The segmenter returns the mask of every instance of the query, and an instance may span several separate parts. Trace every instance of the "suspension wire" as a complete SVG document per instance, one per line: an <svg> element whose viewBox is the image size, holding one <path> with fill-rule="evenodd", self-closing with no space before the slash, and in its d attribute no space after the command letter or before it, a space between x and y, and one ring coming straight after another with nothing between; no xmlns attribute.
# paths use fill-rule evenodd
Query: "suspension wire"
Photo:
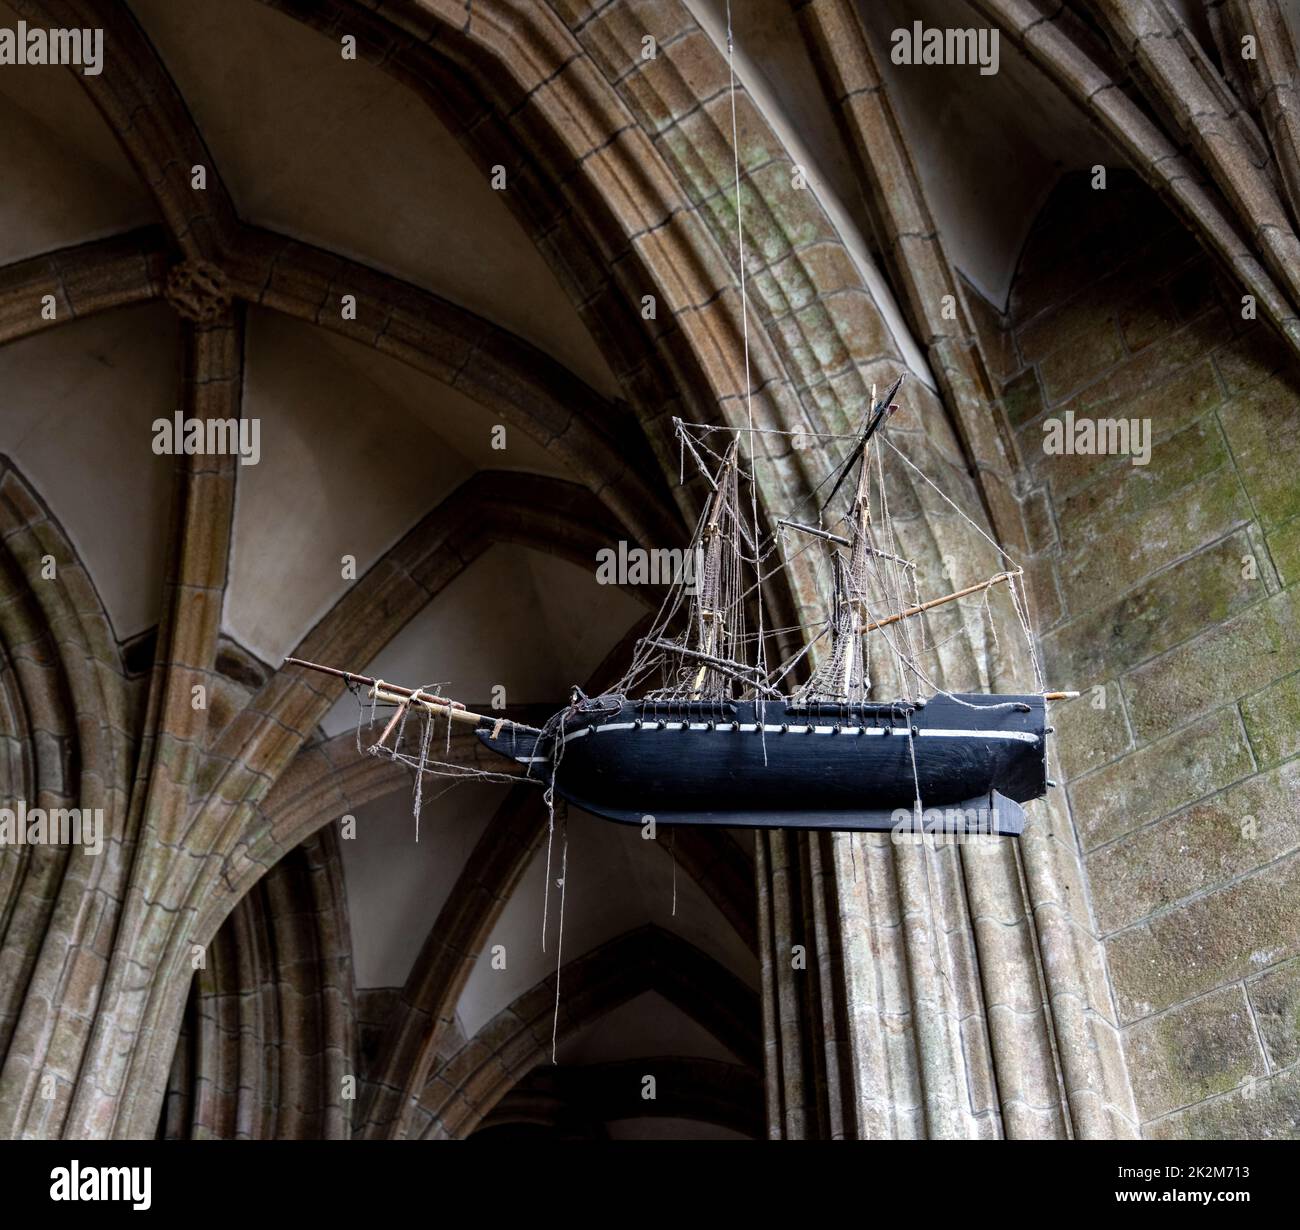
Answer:
<svg viewBox="0 0 1300 1230"><path fill-rule="evenodd" d="M1046 685L1029 619L1027 602L1024 593L1017 593L1016 578L1023 578L1023 567L994 539L987 533L900 449L885 437L884 443L956 512L958 516L988 543L1014 571L1017 576L1008 578L1007 584L1011 594L1013 608L1016 614L1028 648L1037 686L1041 691Z"/></svg>
<svg viewBox="0 0 1300 1230"><path fill-rule="evenodd" d="M739 273L742 305L742 321L747 418L751 464L756 468L757 460L752 400L752 387L748 319L746 267L742 216L738 132L735 95L736 81L734 62L734 43L730 0L726 1L727 47L730 88L730 99ZM762 631L764 620L762 592L760 587L756 600L759 623L759 633L755 666L765 675L766 652ZM754 541L756 548L760 538L758 510L757 483L751 479L750 488Z"/></svg>
<svg viewBox="0 0 1300 1230"><path fill-rule="evenodd" d="M562 966L562 950L564 926L564 911L567 886L567 849L568 845L567 828L568 811L567 806L563 809L562 822L561 855L561 872L559 881L560 895L559 921L556 953L555 1000L552 1037L552 1065L557 1063L558 1020L560 1005L560 985Z"/></svg>

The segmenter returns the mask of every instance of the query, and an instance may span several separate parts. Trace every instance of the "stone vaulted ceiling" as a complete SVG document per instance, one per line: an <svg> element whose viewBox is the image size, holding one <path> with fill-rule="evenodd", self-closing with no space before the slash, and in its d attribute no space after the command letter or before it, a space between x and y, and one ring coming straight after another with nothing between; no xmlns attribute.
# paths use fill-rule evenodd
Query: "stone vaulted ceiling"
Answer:
<svg viewBox="0 0 1300 1230"><path fill-rule="evenodd" d="M866 839L683 830L657 842L575 812L555 835L527 786L478 782L426 800L417 838L407 774L356 754L356 706L344 692L280 665L289 652L486 703L495 687L529 713L615 680L658 595L595 583L594 552L612 542L680 546L701 494L679 483L671 417L742 421L745 384L723 0L320 0L8 0L0 21L104 27L109 57L101 77L29 66L0 68L0 767L14 796L106 809L112 854L85 867L64 850L5 851L0 888L0 1131L15 1135L438 1137L534 1130L565 1136L1099 1136L1182 1130L1228 1088L1167 1058L1200 1028L1202 996L1284 1012L1297 937L1280 922L1257 985L1224 953L1210 972L1151 990L1134 971L1163 920L1265 865L1236 853L1196 883L1131 889L1110 848L1171 810L1114 785L1109 767L1181 733L1170 715L1131 701L1134 674L1168 689L1161 658L1241 617L1273 653L1294 654L1295 506L1279 493L1297 445L1290 388L1257 396L1263 427L1221 425L1217 401L1166 427L1222 483L1223 524L1151 509L1178 486L1063 477L1036 455L1043 416L1154 388L1153 405L1217 346L1215 389L1272 388L1300 345L1299 167L1293 13L1270 1L750 0L733 6L754 403L766 424L843 431L859 420L872 388L907 370L915 420L899 436L986 539L915 484L897 492L911 556L987 566L993 538L1025 561L1049 664L1120 699L1122 733L1075 706L1061 791L1022 846L918 860ZM1296 664L1240 678L1206 651L1191 669L1213 680L1194 715L1235 752L1156 775L1180 808L1240 782L1274 815L1298 746L1261 747L1250 714L1286 705ZM899 71L889 60L892 31L913 21L1000 29L1002 70ZM1268 556L1258 587L1225 593L1203 626L1159 588L1161 575L1203 551ZM259 422L261 459L156 456L151 424L174 413ZM1029 668L1008 645L952 625L936 668L946 683L1012 690ZM1098 508L1157 526L1116 573L1121 616L1083 589ZM1223 1061L1276 1083L1284 1126L1296 1051L1281 1025ZM1071 192L1104 164L1147 233L1183 237L1149 254L1120 242L1124 215ZM812 450L778 456L763 500L775 510L808 491L835 458ZM1151 261L1159 306L1133 287L1070 298L1103 261ZM799 572L770 604L790 627L816 602L816 578ZM568 842L559 1012L554 860ZM1219 319L1245 293L1257 304L1258 330ZM1146 621L1181 631L1137 642L1106 630ZM1241 67L1226 51L1252 32L1269 53ZM633 1094L648 1071L660 1081L654 1106ZM457 738L447 755L474 764L477 747Z"/></svg>

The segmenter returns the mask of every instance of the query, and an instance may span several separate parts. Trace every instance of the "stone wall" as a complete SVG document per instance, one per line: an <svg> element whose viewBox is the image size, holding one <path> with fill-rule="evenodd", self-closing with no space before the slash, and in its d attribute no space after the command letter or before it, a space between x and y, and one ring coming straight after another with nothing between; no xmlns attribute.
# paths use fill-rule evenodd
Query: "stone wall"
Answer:
<svg viewBox="0 0 1300 1230"><path fill-rule="evenodd" d="M1243 320L1240 292L1227 287L1197 243L1146 188L1112 173L1110 188L1095 191L1083 176L1061 182L1028 240L1001 332L988 337L1023 460L1034 561L1034 598L1050 687L1082 689L1081 699L1055 708L1062 776L1089 881L1095 924L1104 944L1139 1114L1147 1137L1283 1137L1300 1135L1300 577L1300 375L1268 326ZM1125 456L1046 454L1046 424L1070 411L1080 417L1150 420L1150 464Z"/></svg>

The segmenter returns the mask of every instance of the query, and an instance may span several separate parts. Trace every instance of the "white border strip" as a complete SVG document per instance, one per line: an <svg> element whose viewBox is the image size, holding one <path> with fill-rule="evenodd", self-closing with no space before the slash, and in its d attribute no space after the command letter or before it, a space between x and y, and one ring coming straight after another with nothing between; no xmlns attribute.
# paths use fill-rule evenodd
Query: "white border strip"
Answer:
<svg viewBox="0 0 1300 1230"><path fill-rule="evenodd" d="M661 726L653 719L647 719L642 723L630 722L608 723L596 726L590 726L563 736L563 742L568 743L594 732L601 733L639 729L643 733L650 733L687 730L706 731L710 728L708 723L664 722ZM918 731L919 737L964 738L1033 743L1038 743L1039 736L1030 732L985 732L968 730L931 728ZM817 725L810 728L805 724L790 723L784 733L788 734L849 735L884 736L891 732L883 727L841 726L838 731L832 725ZM720 721L714 725L717 733L755 733L760 729L756 723L741 723L737 731L730 722ZM763 724L764 733L782 734L783 729L781 724ZM903 736L907 734L907 726L892 727L894 734Z"/></svg>

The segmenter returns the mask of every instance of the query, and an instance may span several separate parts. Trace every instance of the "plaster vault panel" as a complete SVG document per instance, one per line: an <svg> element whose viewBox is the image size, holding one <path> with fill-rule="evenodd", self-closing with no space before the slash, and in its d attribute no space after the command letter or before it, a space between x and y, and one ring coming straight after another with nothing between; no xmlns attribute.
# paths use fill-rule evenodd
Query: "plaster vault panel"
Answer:
<svg viewBox="0 0 1300 1230"><path fill-rule="evenodd" d="M374 388L373 414L380 419L400 413L436 432L446 445L479 469L515 470L573 480L573 476L553 456L521 427L508 426L505 448L492 447L493 430L501 416L452 388L382 352L322 328L314 335Z"/></svg>
<svg viewBox="0 0 1300 1230"><path fill-rule="evenodd" d="M741 1058L705 1028L658 992L647 991L620 1005L566 1039L557 1049L557 1062L577 1065L614 1063L644 1056L665 1055L691 1056L731 1063L741 1063Z"/></svg>
<svg viewBox="0 0 1300 1230"><path fill-rule="evenodd" d="M417 836L410 795L404 790L356 809L356 838L340 842L348 897L355 985L359 988L402 987L471 851L505 795L501 787L466 782L438 799L447 786L443 781L429 784Z"/></svg>
<svg viewBox="0 0 1300 1230"><path fill-rule="evenodd" d="M22 174L0 173L0 263L8 263L112 234L158 220L151 199L73 73L39 66L6 65L0 75L0 165L8 169L22 167ZM0 3L0 26L13 29L19 20L9 7Z"/></svg>
<svg viewBox="0 0 1300 1230"><path fill-rule="evenodd" d="M155 302L72 322L0 348L0 450L14 460L62 525L98 590L118 640L128 639L156 623L161 596L175 458L153 454L153 420L173 415L179 391L179 324L169 308Z"/></svg>
<svg viewBox="0 0 1300 1230"><path fill-rule="evenodd" d="M680 936L736 974L748 985L757 988L759 976L755 957L713 903L708 900L684 871L677 869L676 913L673 909L673 864L667 853L642 838L640 827L616 824L570 808L562 959L567 963L605 942L648 922ZM488 961L477 963L459 1000L457 1015L467 1038L516 998L554 972L559 929L559 891L553 882L560 874L561 847L558 829L551 855L552 889L549 902L546 952L540 945L547 858L545 841L505 907L484 949L506 945L507 969L493 969Z"/></svg>
<svg viewBox="0 0 1300 1230"><path fill-rule="evenodd" d="M369 663L355 665L355 670L378 678L411 681L411 686L442 683L446 694L475 705L489 702L495 685L505 686L507 704L550 703L560 708L574 683L583 685L645 609L617 587L596 584L594 559L590 569L509 543L492 546L430 603ZM347 694L327 714L321 725L329 737L356 727L357 705Z"/></svg>
<svg viewBox="0 0 1300 1230"><path fill-rule="evenodd" d="M246 219L363 261L434 291L538 345L606 395L617 393L617 383L561 287L502 199L450 133L414 93L366 61L343 61L338 43L253 0L132 0L132 5L186 99L240 213Z"/></svg>
<svg viewBox="0 0 1300 1230"><path fill-rule="evenodd" d="M416 411L379 386L313 326L266 311L251 310L248 317L243 414L260 421L260 462L239 466L232 556L224 622L228 633L267 662L278 662L334 603L351 583L342 577L342 556L355 556L358 577L431 508L469 476L475 467L428 424L439 416L433 410ZM441 396L443 387L429 380L426 395ZM452 419L464 399L452 398Z"/></svg>
<svg viewBox="0 0 1300 1230"><path fill-rule="evenodd" d="M921 20L928 27L986 28L989 24L964 0L856 0L879 64L888 71L889 91L948 256L988 301L1003 309L1025 240L1048 195L1064 172L1102 163L1115 168L1125 164L1064 94L1004 36L999 39L999 72L982 76L976 66L896 65L890 61L892 31Z"/></svg>

